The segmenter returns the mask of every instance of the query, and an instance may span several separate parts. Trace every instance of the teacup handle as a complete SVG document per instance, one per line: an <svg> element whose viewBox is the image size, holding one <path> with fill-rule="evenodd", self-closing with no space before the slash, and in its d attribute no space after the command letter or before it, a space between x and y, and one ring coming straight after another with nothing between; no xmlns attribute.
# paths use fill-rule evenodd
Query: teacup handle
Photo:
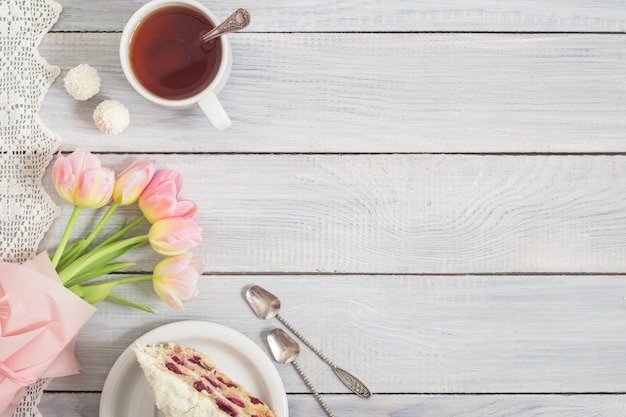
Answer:
<svg viewBox="0 0 626 417"><path fill-rule="evenodd" d="M198 103L200 107L214 127L219 131L223 131L231 125L231 121L228 115L225 111L223 107L215 94L211 93L205 97Z"/></svg>

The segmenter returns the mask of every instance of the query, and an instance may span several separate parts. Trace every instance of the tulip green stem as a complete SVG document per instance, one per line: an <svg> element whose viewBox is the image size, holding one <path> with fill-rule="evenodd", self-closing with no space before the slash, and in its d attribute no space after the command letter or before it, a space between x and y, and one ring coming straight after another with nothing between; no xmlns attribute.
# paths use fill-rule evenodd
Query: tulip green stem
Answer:
<svg viewBox="0 0 626 417"><path fill-rule="evenodd" d="M71 232L82 209L80 206L75 205L72 212L65 229L64 233L60 242L53 256L51 261L53 266L56 268L62 255L69 240Z"/></svg>
<svg viewBox="0 0 626 417"><path fill-rule="evenodd" d="M121 284L133 283L146 281L150 281L153 279L153 275L139 275L141 276L136 276L132 277L115 279L106 281L107 283L120 285Z"/></svg>
<svg viewBox="0 0 626 417"><path fill-rule="evenodd" d="M60 266L66 266L75 260L82 255L85 250L93 241L102 230L104 226L118 207L120 205L112 201L112 203L100 220L99 222L89 235L76 246L65 256L61 258Z"/></svg>
<svg viewBox="0 0 626 417"><path fill-rule="evenodd" d="M148 234L130 238L112 243L98 250L93 250L77 259L63 270L59 272L59 277L65 286L68 287L80 283L72 279L88 268L92 267L100 263L109 261L116 258L131 248L141 245L149 241Z"/></svg>
<svg viewBox="0 0 626 417"><path fill-rule="evenodd" d="M132 222L121 229L113 235L98 245L95 249L98 249L111 243L115 241L121 237L126 233L134 228L146 220L145 216L141 215L136 219Z"/></svg>

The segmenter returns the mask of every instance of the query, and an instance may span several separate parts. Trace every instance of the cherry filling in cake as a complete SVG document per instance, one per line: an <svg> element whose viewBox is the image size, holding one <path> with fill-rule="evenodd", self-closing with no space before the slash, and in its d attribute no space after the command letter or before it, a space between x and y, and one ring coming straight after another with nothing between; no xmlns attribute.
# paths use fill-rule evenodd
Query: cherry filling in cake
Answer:
<svg viewBox="0 0 626 417"><path fill-rule="evenodd" d="M274 412L261 400L247 391L243 387L216 368L207 355L180 344L172 343L152 346L137 342L133 347L148 382L155 395L157 407L169 417L190 416L275 417Z"/></svg>

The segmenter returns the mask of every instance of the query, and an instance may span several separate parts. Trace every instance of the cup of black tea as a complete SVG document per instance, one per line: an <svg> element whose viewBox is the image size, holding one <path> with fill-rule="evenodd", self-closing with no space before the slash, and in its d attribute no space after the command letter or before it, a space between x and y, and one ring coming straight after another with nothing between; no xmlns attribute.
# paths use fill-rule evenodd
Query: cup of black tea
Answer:
<svg viewBox="0 0 626 417"><path fill-rule="evenodd" d="M217 97L230 75L232 63L232 52L227 36L223 35L209 43L201 42L201 36L208 32L221 22L207 8L193 0L153 0L140 7L131 17L123 30L120 46L120 58L122 69L131 86L146 99L169 108L183 108L198 104L216 129L224 131L232 122Z"/></svg>

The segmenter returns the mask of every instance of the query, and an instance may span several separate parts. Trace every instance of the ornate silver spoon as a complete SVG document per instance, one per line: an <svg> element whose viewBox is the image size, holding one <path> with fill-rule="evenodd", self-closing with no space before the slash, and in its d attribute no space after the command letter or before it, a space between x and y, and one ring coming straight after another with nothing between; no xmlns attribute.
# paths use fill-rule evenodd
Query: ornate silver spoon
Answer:
<svg viewBox="0 0 626 417"><path fill-rule="evenodd" d="M330 410L310 381L296 362L300 349L298 343L294 340L285 332L282 329L276 328L269 333L267 337L269 347L276 361L280 363L291 363L306 385L312 393L328 416L329 417L334 417L333 413Z"/></svg>
<svg viewBox="0 0 626 417"><path fill-rule="evenodd" d="M245 8L240 8L235 11L225 20L210 31L206 32L200 33L198 39L188 44L180 38L169 38L156 44L144 58L144 64L148 71L154 75L160 77L164 77L177 76L177 72L182 70L187 67L192 59L193 52L197 46L202 46L201 50L205 52L211 51L215 45L214 40L222 35L240 30L248 26L250 22L250 14Z"/></svg>
<svg viewBox="0 0 626 417"><path fill-rule="evenodd" d="M328 365L329 365L344 385L361 398L367 398L371 397L371 391L356 377L347 371L339 367L324 355L320 350L315 347L298 331L281 316L278 314L280 309L280 299L273 294L258 285L255 285L248 288L245 293L245 298L258 317L262 319L267 320L275 317Z"/></svg>
<svg viewBox="0 0 626 417"><path fill-rule="evenodd" d="M250 22L250 14L246 8L239 8L226 19L210 31L201 34L199 39L193 42L188 46L191 48L197 46L203 43L209 43L216 38L225 34L241 30L248 26Z"/></svg>

